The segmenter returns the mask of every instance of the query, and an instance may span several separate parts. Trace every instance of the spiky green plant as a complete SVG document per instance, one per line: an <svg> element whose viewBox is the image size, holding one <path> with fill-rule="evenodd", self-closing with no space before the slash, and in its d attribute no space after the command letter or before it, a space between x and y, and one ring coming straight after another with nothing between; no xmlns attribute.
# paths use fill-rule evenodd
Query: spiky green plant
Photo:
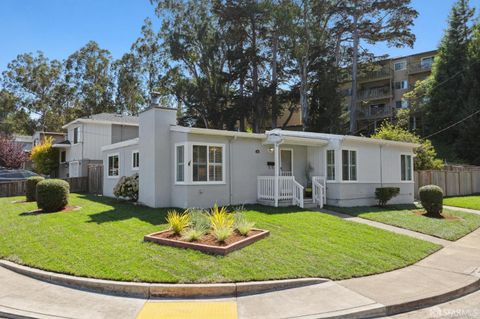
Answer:
<svg viewBox="0 0 480 319"><path fill-rule="evenodd" d="M189 217L189 228L191 228L200 231L206 232L211 226L208 213L203 210L199 209L192 209L188 211Z"/></svg>
<svg viewBox="0 0 480 319"><path fill-rule="evenodd" d="M175 210L174 210L167 212L167 216L166 220L168 224L173 232L178 235L188 226L189 222L189 216L187 212L179 213Z"/></svg>
<svg viewBox="0 0 480 319"><path fill-rule="evenodd" d="M233 215L229 213L225 207L219 208L217 204L215 204L210 213L210 217L209 217L212 229L223 228L233 228L233 225L235 221Z"/></svg>
<svg viewBox="0 0 480 319"><path fill-rule="evenodd" d="M197 241L201 239L205 234L205 231L203 230L191 228L190 228L183 232L183 234L182 238L187 241L191 242L192 241Z"/></svg>
<svg viewBox="0 0 480 319"><path fill-rule="evenodd" d="M222 226L214 229L213 229L212 233L219 242L223 242L229 237L233 234L233 227Z"/></svg>
<svg viewBox="0 0 480 319"><path fill-rule="evenodd" d="M243 211L236 211L234 215L235 221L235 227L241 235L246 236L247 236L250 231L251 231L255 224L256 223L248 221Z"/></svg>

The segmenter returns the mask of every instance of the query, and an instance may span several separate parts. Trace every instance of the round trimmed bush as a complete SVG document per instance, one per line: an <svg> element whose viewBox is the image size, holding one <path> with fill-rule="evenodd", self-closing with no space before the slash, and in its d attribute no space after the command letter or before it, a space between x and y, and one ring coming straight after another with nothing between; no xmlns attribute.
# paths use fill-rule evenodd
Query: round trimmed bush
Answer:
<svg viewBox="0 0 480 319"><path fill-rule="evenodd" d="M36 200L36 187L38 183L44 180L44 178L40 176L32 176L26 180L26 201L30 202Z"/></svg>
<svg viewBox="0 0 480 319"><path fill-rule="evenodd" d="M39 182L36 189L37 206L45 212L54 212L63 210L67 206L68 202L68 197L70 189L69 185L66 181L58 179L46 179L46 180Z"/></svg>
<svg viewBox="0 0 480 319"><path fill-rule="evenodd" d="M419 188L419 195L421 203L428 215L440 217L443 210L443 190L439 187L435 185L427 185Z"/></svg>

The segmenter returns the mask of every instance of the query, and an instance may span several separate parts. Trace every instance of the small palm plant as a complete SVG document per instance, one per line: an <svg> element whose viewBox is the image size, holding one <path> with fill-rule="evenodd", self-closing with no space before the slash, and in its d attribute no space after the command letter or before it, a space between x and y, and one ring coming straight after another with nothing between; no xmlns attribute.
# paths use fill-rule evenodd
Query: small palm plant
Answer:
<svg viewBox="0 0 480 319"><path fill-rule="evenodd" d="M178 235L184 230L185 230L189 223L189 219L190 217L186 211L182 213L178 213L176 210L172 210L167 213L167 217L166 220L174 234Z"/></svg>

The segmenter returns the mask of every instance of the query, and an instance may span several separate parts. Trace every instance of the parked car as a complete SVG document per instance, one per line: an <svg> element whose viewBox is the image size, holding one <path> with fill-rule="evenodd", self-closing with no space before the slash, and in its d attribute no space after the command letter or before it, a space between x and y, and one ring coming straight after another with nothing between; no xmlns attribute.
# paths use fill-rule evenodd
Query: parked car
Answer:
<svg viewBox="0 0 480 319"><path fill-rule="evenodd" d="M2 167L0 167L0 182L5 182L19 180L25 180L33 176L37 176L39 175L31 171L23 169L9 169Z"/></svg>

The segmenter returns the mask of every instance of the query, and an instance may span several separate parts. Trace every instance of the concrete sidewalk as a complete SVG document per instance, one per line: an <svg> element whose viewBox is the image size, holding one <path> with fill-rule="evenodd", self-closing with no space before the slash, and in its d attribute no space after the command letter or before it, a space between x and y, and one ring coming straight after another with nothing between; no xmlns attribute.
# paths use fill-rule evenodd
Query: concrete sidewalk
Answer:
<svg viewBox="0 0 480 319"><path fill-rule="evenodd" d="M436 304L456 298L480 289L480 230L477 230L416 264L399 270L377 275L335 282L330 282L304 287L248 296L215 300L209 299L186 300L130 298L93 293L46 283L0 268L0 317L8 317L7 313L30 318L137 318L141 319L154 318L164 318L167 313L170 318L226 318L360 318L390 315Z"/></svg>

